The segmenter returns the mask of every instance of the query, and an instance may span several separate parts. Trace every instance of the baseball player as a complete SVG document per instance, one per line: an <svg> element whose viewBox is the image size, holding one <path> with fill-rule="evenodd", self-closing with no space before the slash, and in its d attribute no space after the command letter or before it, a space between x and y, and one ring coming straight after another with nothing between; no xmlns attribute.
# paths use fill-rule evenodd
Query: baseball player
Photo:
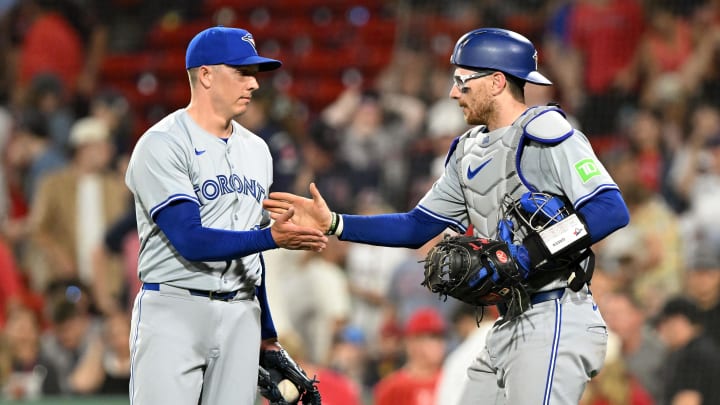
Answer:
<svg viewBox="0 0 720 405"><path fill-rule="evenodd" d="M462 394L462 404L578 404L587 381L598 372L603 363L607 339L606 327L589 290L592 263L587 254L578 262L563 261L553 253L533 248L525 240L507 236L500 225L507 199L519 201L535 192L545 192L563 199L575 213L572 228L567 227L559 234L565 247L561 251L573 257L629 222L629 213L617 186L596 156L584 134L570 126L559 107L528 107L524 101L524 85L528 82L540 85L551 85L550 81L537 71L537 51L528 39L514 32L493 28L482 28L467 33L458 40L450 60L454 68L454 85L448 94L462 109L467 123L475 126L455 140L448 153L443 174L416 206L410 212L370 216L340 215L329 210L315 184L310 185L311 199L287 193L272 193L264 205L275 216L294 206L293 221L338 235L342 240L391 246L419 247L449 226L462 234L471 230L476 237L505 241L515 261L522 267L523 286L530 286L526 302L510 315L507 304L498 305L501 316L489 332L486 347L474 360L467 372L470 380ZM549 269L542 263L565 263ZM556 239L544 247L552 246L561 239Z"/></svg>
<svg viewBox="0 0 720 405"><path fill-rule="evenodd" d="M282 62L258 56L252 34L239 28L215 27L200 32L189 43L186 53L186 64L191 90L190 104L168 115L144 133L133 151L126 174L126 182L134 196L141 247L137 272L144 286L136 297L132 313L130 402L134 405L157 404L254 404L257 390L260 349L277 348L275 331L265 295L263 262L260 251L276 248L323 250L327 239L322 232L290 223L291 211L281 216L270 226L270 216L261 205L272 182L272 163L268 148L262 140L232 120L245 111L254 91L258 88L257 73L279 68Z"/></svg>

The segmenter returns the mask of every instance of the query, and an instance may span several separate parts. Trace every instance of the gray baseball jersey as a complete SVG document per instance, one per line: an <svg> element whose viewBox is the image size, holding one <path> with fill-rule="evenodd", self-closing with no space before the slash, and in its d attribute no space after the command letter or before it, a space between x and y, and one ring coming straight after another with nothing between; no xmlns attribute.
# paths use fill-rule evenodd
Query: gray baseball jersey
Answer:
<svg viewBox="0 0 720 405"><path fill-rule="evenodd" d="M444 174L418 204L419 209L437 218L442 218L464 232L472 223L475 236L497 239L497 225L505 194L516 198L530 190L566 196L576 208L600 191L618 188L598 159L585 136L572 128L559 111L546 107L528 109L513 125L487 132L481 127L467 132L450 153ZM537 302L519 316L497 322L488 336L486 347L473 362L468 371L469 382L464 389L462 404L577 404L587 381L599 370L603 363L607 339L607 328L586 286L579 293L566 289L567 281L561 274L540 289L548 294L548 300Z"/></svg>
<svg viewBox="0 0 720 405"><path fill-rule="evenodd" d="M232 135L225 141L201 129L183 108L167 116L144 134L135 147L126 173L126 182L134 195L141 246L138 267L139 278L143 281L143 289L136 297L132 313L130 398L133 405L160 404L196 405L199 397L202 404L252 404L256 398L257 366L261 339L260 322L261 309L252 291L261 278L262 265L259 253L225 262L190 262L181 256L153 220L155 214L174 201L184 200L198 203L202 225L209 228L238 231L257 229L270 222L261 204L271 186L272 159L264 141L236 123L232 122ZM191 290L219 292L242 291L229 300L217 300L209 296L199 296Z"/></svg>
<svg viewBox="0 0 720 405"><path fill-rule="evenodd" d="M141 247L138 266L139 277L143 282L163 283L179 287L213 291L234 291L259 281L261 268L258 253L229 262L190 262L182 258L153 221L153 215L173 201L186 200L199 204L203 227L240 231L257 229L270 219L263 216L262 200L266 198L272 180L272 160L267 146L263 140L233 121L233 134L226 142L202 129L181 109L171 114L149 129L141 138L135 148L127 170L126 183L134 195Z"/></svg>

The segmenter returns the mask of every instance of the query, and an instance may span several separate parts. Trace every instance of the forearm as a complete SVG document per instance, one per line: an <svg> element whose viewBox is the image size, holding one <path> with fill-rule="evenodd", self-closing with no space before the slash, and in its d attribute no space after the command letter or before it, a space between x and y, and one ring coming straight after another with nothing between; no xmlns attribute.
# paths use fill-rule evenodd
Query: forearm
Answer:
<svg viewBox="0 0 720 405"><path fill-rule="evenodd" d="M366 216L354 215L342 215L343 221L343 233L339 236L341 240L384 246L418 248L447 228L447 224L431 217L423 213L416 208L409 212L405 213L386 214Z"/></svg>
<svg viewBox="0 0 720 405"><path fill-rule="evenodd" d="M262 269L261 284L256 287L256 294L261 310L261 334L262 340L277 338L277 332L272 317L267 297L265 276L266 272L264 261L261 256Z"/></svg>
<svg viewBox="0 0 720 405"><path fill-rule="evenodd" d="M190 261L221 261L232 260L252 254L275 248L277 247L269 229L245 231L232 231L202 227L198 206L188 201L181 201L176 204L170 205L164 208L157 213L155 221L181 256Z"/></svg>

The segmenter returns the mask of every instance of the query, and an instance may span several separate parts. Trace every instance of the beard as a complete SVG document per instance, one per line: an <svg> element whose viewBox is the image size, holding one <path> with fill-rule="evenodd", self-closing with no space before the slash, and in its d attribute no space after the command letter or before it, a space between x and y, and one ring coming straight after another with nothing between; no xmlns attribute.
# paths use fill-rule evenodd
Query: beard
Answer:
<svg viewBox="0 0 720 405"><path fill-rule="evenodd" d="M488 94L484 94L472 98L468 103L464 105L466 122L470 125L488 125L491 118L495 113L496 109L496 101Z"/></svg>

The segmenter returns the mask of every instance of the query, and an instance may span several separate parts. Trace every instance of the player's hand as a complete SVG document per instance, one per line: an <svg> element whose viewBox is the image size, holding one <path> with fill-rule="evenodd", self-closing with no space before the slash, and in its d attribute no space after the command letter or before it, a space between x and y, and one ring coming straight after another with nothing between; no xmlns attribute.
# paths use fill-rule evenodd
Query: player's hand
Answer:
<svg viewBox="0 0 720 405"><path fill-rule="evenodd" d="M310 227L319 231L324 234L328 230L330 226L332 215L323 197L314 183L310 183L309 190L311 194L312 198L307 198L290 193L284 192L273 192L269 194L269 198L263 201L264 208L270 212L273 219L277 221L279 216L293 207L295 211L291 221L297 225Z"/></svg>
<svg viewBox="0 0 720 405"><path fill-rule="evenodd" d="M297 225L291 221L295 213L295 209L291 207L284 212L276 216L275 221L271 227L271 235L278 246L286 249L297 250L311 250L319 252L325 248L328 240L324 233L316 229L310 227Z"/></svg>

